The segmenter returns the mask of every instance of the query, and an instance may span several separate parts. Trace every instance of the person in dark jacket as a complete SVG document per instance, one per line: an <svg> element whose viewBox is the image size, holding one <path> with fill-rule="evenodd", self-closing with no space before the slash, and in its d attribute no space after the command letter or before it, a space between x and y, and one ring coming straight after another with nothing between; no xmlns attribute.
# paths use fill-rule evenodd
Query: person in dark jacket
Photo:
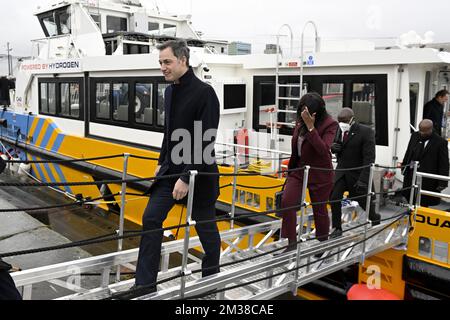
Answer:
<svg viewBox="0 0 450 320"><path fill-rule="evenodd" d="M216 216L215 204L219 194L219 183L218 170L213 149L219 123L220 110L219 101L213 88L197 78L189 64L190 53L185 40L172 40L159 46L161 70L166 80L173 83L165 91L165 125L163 142L158 164L155 175L159 177L187 173L192 170L205 173L212 173L218 175L204 175L196 177L194 195L194 205L192 219L198 222L206 220L214 220ZM169 212L175 204L186 204L189 187L189 176L184 176L180 178L157 180L149 190L151 197L143 217L143 230L149 230L160 229ZM136 273L136 287L151 287L151 291L155 290L160 259L163 231L144 235L141 240ZM210 222L205 224L197 224L195 227L205 252L203 259L203 276L208 276L219 272L220 252L221 241L216 222Z"/></svg>
<svg viewBox="0 0 450 320"><path fill-rule="evenodd" d="M419 166L418 171L421 172L444 176L449 176L449 162L448 141L438 135L433 129L433 124L431 120L425 119L419 125L419 131L412 134L403 160L401 164L406 166L403 171L404 179L403 188L407 188L412 185L413 169L414 162L419 161ZM448 182L435 179L423 178L422 183L422 189L428 191L437 192L439 193L448 187ZM421 206L428 207L440 204L440 198L425 196L421 196ZM410 196L410 190L404 190L403 195L409 202Z"/></svg>
<svg viewBox="0 0 450 320"><path fill-rule="evenodd" d="M9 106L10 104L10 89L14 89L15 87L14 81L11 79L6 78L8 77L0 77L0 105L5 106Z"/></svg>
<svg viewBox="0 0 450 320"><path fill-rule="evenodd" d="M436 133L440 136L442 136L442 129L444 126L443 122L444 108L445 104L449 101L449 92L446 90L442 90L437 92L434 99L428 102L424 107L423 115L423 119L428 119L432 121L434 125L434 129Z"/></svg>
<svg viewBox="0 0 450 320"><path fill-rule="evenodd" d="M16 287L12 278L9 273L12 268L12 266L5 262L0 258L0 300L22 300L22 298ZM0 156L0 175L5 170L6 166L6 162Z"/></svg>
<svg viewBox="0 0 450 320"><path fill-rule="evenodd" d="M9 272L12 268L12 266L8 264L1 259L0 260L0 300L22 300L22 298L14 283L14 282Z"/></svg>
<svg viewBox="0 0 450 320"><path fill-rule="evenodd" d="M325 170L311 169L307 185L312 203L328 202L333 183L332 158L330 148L337 131L338 123L326 112L325 101L318 93L308 93L301 98L298 108L298 121L294 131L292 142L292 153L289 165L289 170L308 166L325 169ZM302 196L303 177L304 171L292 171L288 175L282 199L282 208L294 207L299 204ZM283 219L281 233L281 238L287 238L290 244L286 251L295 250L297 239L296 233L297 217L297 209L282 212ZM326 203L313 206L316 237L321 241L328 240L330 224Z"/></svg>
<svg viewBox="0 0 450 320"><path fill-rule="evenodd" d="M333 230L330 237L334 238L342 235L342 227L341 223L342 211L342 207L340 202L335 202L342 199L345 191L349 191L349 198L357 197L368 193L370 167L348 171L339 171L339 169L348 169L368 166L375 163L375 138L374 131L370 128L360 124L355 121L353 109L345 108L338 115L339 126L334 143L331 148L332 153L336 154L337 160L337 171L335 172L334 187L331 195L332 221ZM369 219L373 221L373 224L379 224L380 217L375 211L375 206L373 201L370 206L369 215ZM367 197L355 199L363 209L366 210Z"/></svg>

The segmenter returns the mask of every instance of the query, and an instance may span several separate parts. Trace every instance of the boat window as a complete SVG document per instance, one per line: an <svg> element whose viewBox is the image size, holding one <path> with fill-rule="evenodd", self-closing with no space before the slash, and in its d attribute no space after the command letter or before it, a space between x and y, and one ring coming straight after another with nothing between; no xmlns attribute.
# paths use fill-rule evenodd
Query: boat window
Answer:
<svg viewBox="0 0 450 320"><path fill-rule="evenodd" d="M62 78L58 79L52 78L45 79L44 77L38 80L39 90L39 113L49 115L56 117L68 118L80 120L84 117L83 106L82 108L83 100L82 84L83 78Z"/></svg>
<svg viewBox="0 0 450 320"><path fill-rule="evenodd" d="M149 22L148 25L148 30L150 35L158 35L160 34L159 29L159 23L155 22Z"/></svg>
<svg viewBox="0 0 450 320"><path fill-rule="evenodd" d="M432 244L431 246L431 241L429 238L421 237L419 239L419 255L426 257L431 258L431 250Z"/></svg>
<svg viewBox="0 0 450 320"><path fill-rule="evenodd" d="M224 109L227 110L245 108L246 106L246 85L244 84L225 84L224 87Z"/></svg>
<svg viewBox="0 0 450 320"><path fill-rule="evenodd" d="M110 84L108 83L97 83L96 88L96 118L103 119L110 119Z"/></svg>
<svg viewBox="0 0 450 320"><path fill-rule="evenodd" d="M114 83L113 86L113 119L120 121L128 121L129 99L129 87L128 83Z"/></svg>
<svg viewBox="0 0 450 320"><path fill-rule="evenodd" d="M48 83L40 83L40 112L43 113L48 113Z"/></svg>
<svg viewBox="0 0 450 320"><path fill-rule="evenodd" d="M375 101L376 97L375 88L375 84L371 83L353 83L352 102L352 108L355 114L356 120L360 123L368 126L375 130Z"/></svg>
<svg viewBox="0 0 450 320"><path fill-rule="evenodd" d="M68 7L63 11L61 11L57 14L59 14L59 22L60 34L70 34L71 32L71 22L70 7Z"/></svg>
<svg viewBox="0 0 450 320"><path fill-rule="evenodd" d="M337 119L337 117L340 112L344 107L344 83L323 83L323 87L322 94L326 104L326 109L329 114L335 119Z"/></svg>
<svg viewBox="0 0 450 320"><path fill-rule="evenodd" d="M163 27L163 29L161 33L163 35L174 37L176 37L176 25L166 24L164 24Z"/></svg>
<svg viewBox="0 0 450 320"><path fill-rule="evenodd" d="M91 16L93 20L96 24L101 31L101 15L97 14L91 14Z"/></svg>
<svg viewBox="0 0 450 320"><path fill-rule="evenodd" d="M275 105L275 84L273 83L261 83L261 96L260 101L261 99L261 105L265 106L270 105Z"/></svg>
<svg viewBox="0 0 450 320"><path fill-rule="evenodd" d="M42 19L42 22L45 28L46 35L50 37L52 37L58 35L58 30L55 17L54 15L50 15L52 16L48 16Z"/></svg>
<svg viewBox="0 0 450 320"><path fill-rule="evenodd" d="M162 83L158 84L158 92L157 111L157 125L160 126L164 126L165 122L165 114L164 101L164 97L165 91L169 85L170 84L160 84Z"/></svg>
<svg viewBox="0 0 450 320"><path fill-rule="evenodd" d="M128 23L126 18L119 17L113 16L107 16L107 31L108 33L112 33L120 31L128 31Z"/></svg>
<svg viewBox="0 0 450 320"><path fill-rule="evenodd" d="M410 83L409 96L410 94L409 100L410 98L410 122L413 127L416 127L417 121L418 100L419 88L419 83Z"/></svg>
<svg viewBox="0 0 450 320"><path fill-rule="evenodd" d="M316 92L323 95L327 103L327 109L334 118L342 107L347 107L353 108L357 119L362 123L375 129L375 136L377 145L384 146L389 146L388 123L387 75L383 74L361 75L308 75L304 77L305 92ZM254 91L253 98L253 127L255 131L267 130L271 115L267 110L275 106L275 76L255 76L253 84ZM280 97L293 97L292 101L280 99L279 104L281 110L293 111L297 108L298 100L299 80L297 76L283 76L279 76L280 90ZM297 114L293 113L284 113L280 112L278 120L279 135L293 135L292 122Z"/></svg>
<svg viewBox="0 0 450 320"><path fill-rule="evenodd" d="M39 20L42 28L44 32L47 37L53 37L53 36L69 34L71 33L71 19L70 6L65 6L67 7L61 8L38 15Z"/></svg>
<svg viewBox="0 0 450 320"><path fill-rule="evenodd" d="M438 240L434 241L435 246L434 248L433 259L444 263L448 263L448 254L449 246L447 242L437 241Z"/></svg>
<svg viewBox="0 0 450 320"><path fill-rule="evenodd" d="M152 84L148 83L136 83L135 88L135 119L137 123L152 125L153 123L153 119L152 96Z"/></svg>

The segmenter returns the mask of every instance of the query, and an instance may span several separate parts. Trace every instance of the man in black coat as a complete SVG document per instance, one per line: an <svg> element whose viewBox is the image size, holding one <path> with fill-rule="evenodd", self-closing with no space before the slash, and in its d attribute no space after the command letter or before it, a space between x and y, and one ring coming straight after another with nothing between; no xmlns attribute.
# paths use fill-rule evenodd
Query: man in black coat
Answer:
<svg viewBox="0 0 450 320"><path fill-rule="evenodd" d="M449 99L449 92L446 90L442 90L437 92L434 99L428 102L424 107L423 115L423 119L428 119L432 121L434 125L434 129L436 133L440 136L442 136L443 119L445 102L446 104Z"/></svg>
<svg viewBox="0 0 450 320"><path fill-rule="evenodd" d="M0 300L20 300L22 299L20 294L17 290L13 280L9 273L12 268L13 267L5 262L0 258ZM6 167L6 163L0 156L0 173L2 173Z"/></svg>
<svg viewBox="0 0 450 320"><path fill-rule="evenodd" d="M0 259L0 300L22 300L22 298L16 287L12 278L9 273L9 272L12 268L11 266Z"/></svg>
<svg viewBox="0 0 450 320"><path fill-rule="evenodd" d="M169 41L158 47L160 51L160 61L161 69L166 80L173 83L165 91L165 126L164 137L157 169L155 175L159 177L187 173L194 171L214 174L197 176L195 181L194 204L192 219L197 222L208 220L214 220L216 216L215 204L219 194L219 182L218 171L214 151L214 144L219 123L220 107L218 99L213 88L197 78L189 64L190 52L185 41ZM176 203L185 204L189 188L189 175L180 178L157 180L149 190L151 197L143 217L143 230L149 230L160 229L169 212ZM145 291L155 291L163 236L163 231L158 231L143 236L141 240L136 275L136 287L150 289ZM195 227L205 252L202 265L203 276L208 276L219 272L220 252L221 241L216 222L210 222L205 224L197 224Z"/></svg>
<svg viewBox="0 0 450 320"><path fill-rule="evenodd" d="M408 147L403 160L401 164L406 166L410 165L403 170L404 178L403 188L407 188L412 185L413 167L415 161L419 161L419 166L418 171L421 172L444 176L449 176L449 161L448 142L433 131L433 124L431 120L425 119L419 125L419 132L413 133L410 139ZM440 192L447 188L449 182L432 179L423 178L422 183L422 189L427 191ZM440 198L425 196L421 196L421 206L428 207L440 204ZM403 191L403 195L409 202L410 196L410 190Z"/></svg>
<svg viewBox="0 0 450 320"><path fill-rule="evenodd" d="M369 165L375 163L375 137L372 129L358 123L354 120L354 113L352 109L348 108L344 108L338 115L339 127L331 150L337 157L337 169L347 169L356 168ZM332 212L332 225L334 229L330 237L335 238L342 235L342 227L341 223L342 211L341 200L345 191L349 191L349 198L357 197L368 193L368 187L370 171L369 167L365 168L348 171L336 171L333 190L330 199L333 203L331 204ZM370 206L369 217L373 225L379 224L380 216L375 213L375 207L373 201ZM364 210L366 210L367 197L355 199Z"/></svg>

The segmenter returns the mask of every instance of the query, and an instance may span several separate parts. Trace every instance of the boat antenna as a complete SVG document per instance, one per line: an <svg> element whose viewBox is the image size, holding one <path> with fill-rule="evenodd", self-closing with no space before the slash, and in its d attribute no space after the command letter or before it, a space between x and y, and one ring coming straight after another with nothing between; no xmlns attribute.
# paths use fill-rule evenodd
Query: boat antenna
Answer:
<svg viewBox="0 0 450 320"><path fill-rule="evenodd" d="M158 5L157 0L154 0L154 5L156 8L158 14L160 14L160 10Z"/></svg>
<svg viewBox="0 0 450 320"><path fill-rule="evenodd" d="M301 52L300 73L300 99L302 98L303 94L303 72L305 60L304 57L305 52L304 51L304 37L306 29L308 25L312 25L314 27L315 37L315 47L314 52L318 52L319 50L319 42L318 29L316 24L312 21L307 21L304 26L303 29L301 36Z"/></svg>

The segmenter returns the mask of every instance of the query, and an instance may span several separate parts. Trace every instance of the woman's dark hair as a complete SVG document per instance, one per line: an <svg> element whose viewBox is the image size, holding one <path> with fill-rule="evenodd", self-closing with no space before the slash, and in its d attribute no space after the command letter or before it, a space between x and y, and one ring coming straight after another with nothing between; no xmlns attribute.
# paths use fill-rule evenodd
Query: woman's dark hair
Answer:
<svg viewBox="0 0 450 320"><path fill-rule="evenodd" d="M304 95L300 100L297 110L297 118L300 125L300 136L304 136L308 131L306 126L300 114L304 111L305 107L308 107L309 112L312 116L316 112L316 118L315 125L316 129L323 121L327 116L326 105L323 99L317 92L311 92Z"/></svg>

